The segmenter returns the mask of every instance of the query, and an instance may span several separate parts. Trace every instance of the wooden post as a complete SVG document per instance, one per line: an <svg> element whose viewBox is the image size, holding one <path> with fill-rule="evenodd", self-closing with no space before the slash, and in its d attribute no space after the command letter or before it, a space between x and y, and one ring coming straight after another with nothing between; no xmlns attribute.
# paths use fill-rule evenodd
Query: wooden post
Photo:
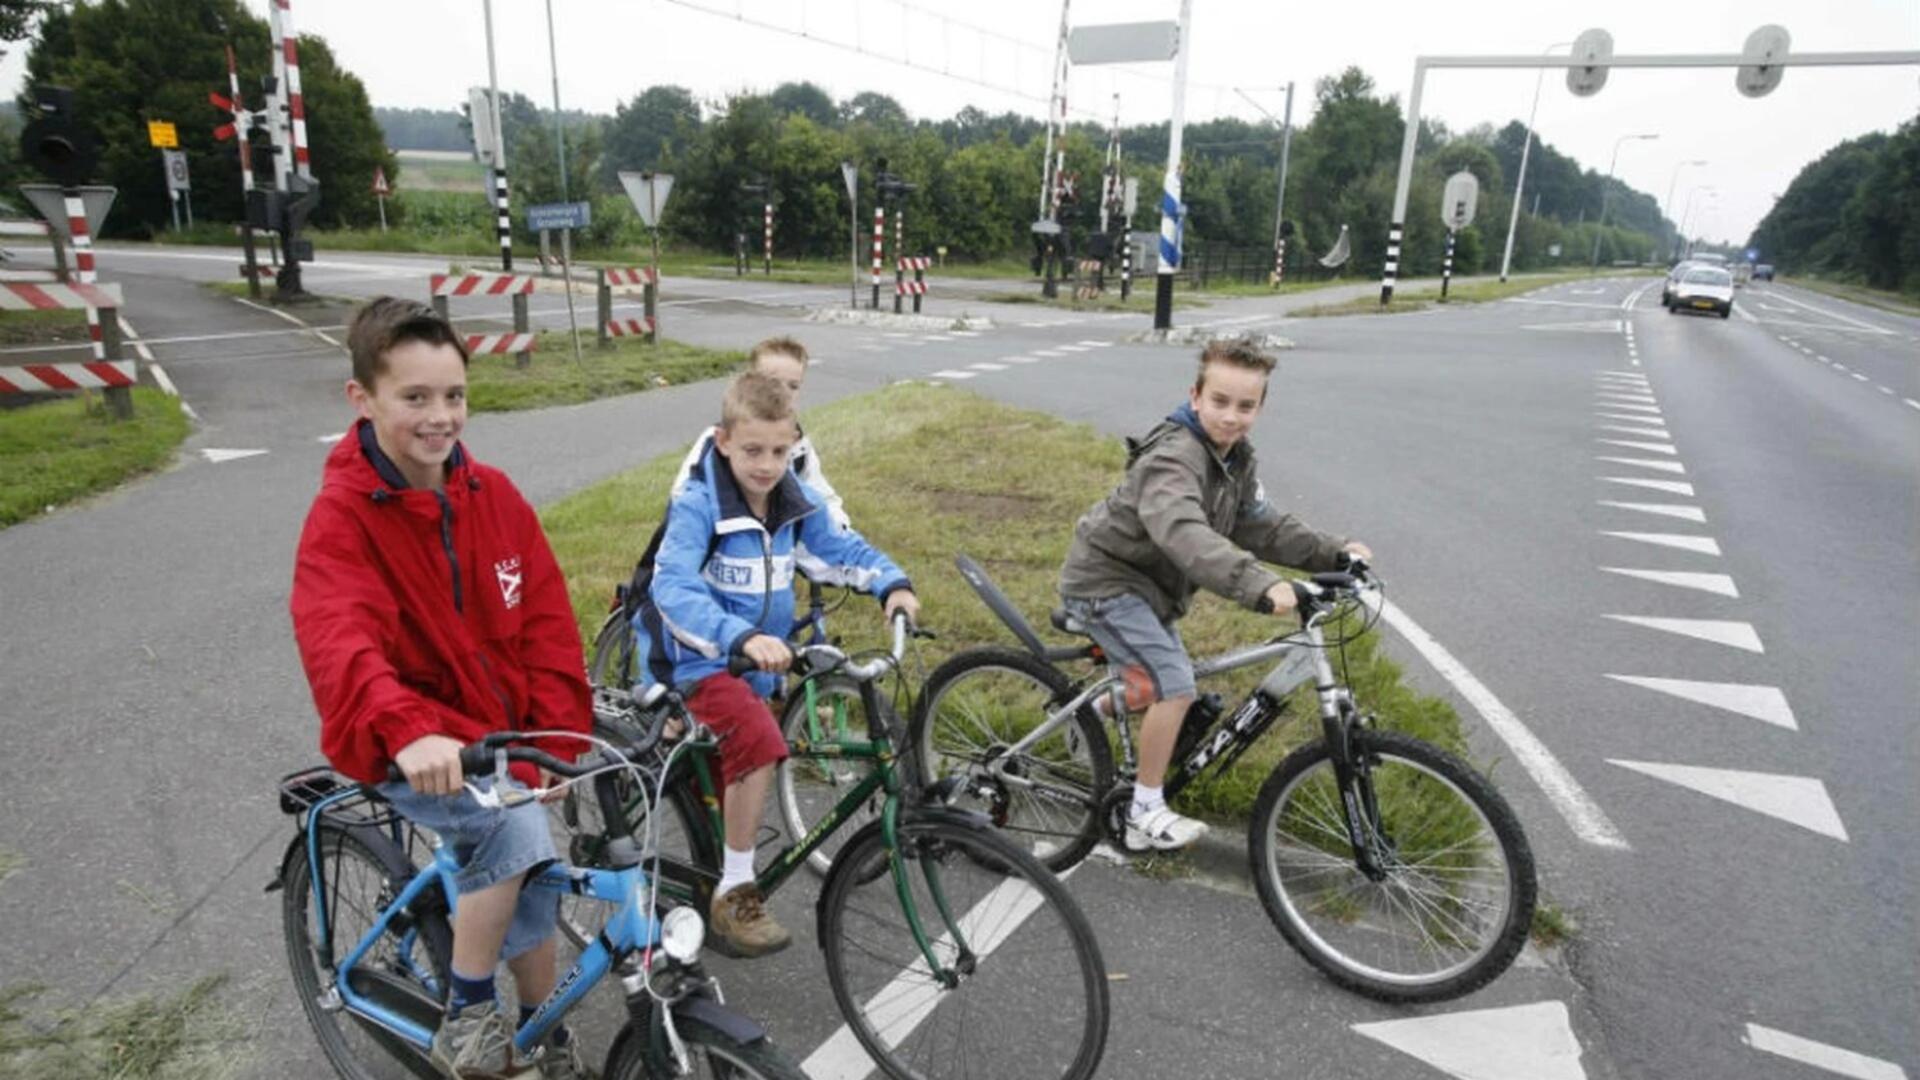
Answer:
<svg viewBox="0 0 1920 1080"><path fill-rule="evenodd" d="M650 345L657 343L657 316L658 272L656 267L643 286L643 311L647 326L651 328L644 335L645 342Z"/></svg>
<svg viewBox="0 0 1920 1080"><path fill-rule="evenodd" d="M596 295L597 299L596 316L597 343L600 348L608 348L611 344L608 325L612 320L612 291L604 268L596 268Z"/></svg>
<svg viewBox="0 0 1920 1080"><path fill-rule="evenodd" d="M103 358L108 361L115 361L122 358L122 345L117 308L107 308L99 310ZM114 416L122 420L133 419L134 413L130 387L109 387L104 390L104 397Z"/></svg>

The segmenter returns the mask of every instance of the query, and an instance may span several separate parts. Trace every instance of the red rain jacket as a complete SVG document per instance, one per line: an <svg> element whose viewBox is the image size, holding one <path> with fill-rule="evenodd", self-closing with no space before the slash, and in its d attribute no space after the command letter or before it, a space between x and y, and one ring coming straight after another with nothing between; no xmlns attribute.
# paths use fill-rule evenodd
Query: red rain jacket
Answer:
<svg viewBox="0 0 1920 1080"><path fill-rule="evenodd" d="M321 721L321 749L336 770L360 782L383 782L395 753L423 735L441 734L468 744L491 731L541 729L590 730L591 708L581 644L562 575L532 508L501 471L470 461L457 445L443 492L407 489L362 420L331 450L320 490L308 514L297 553L290 604L296 638ZM587 748L585 742L555 739L542 748L568 761ZM517 765L514 773L530 783L536 776L531 766Z"/></svg>

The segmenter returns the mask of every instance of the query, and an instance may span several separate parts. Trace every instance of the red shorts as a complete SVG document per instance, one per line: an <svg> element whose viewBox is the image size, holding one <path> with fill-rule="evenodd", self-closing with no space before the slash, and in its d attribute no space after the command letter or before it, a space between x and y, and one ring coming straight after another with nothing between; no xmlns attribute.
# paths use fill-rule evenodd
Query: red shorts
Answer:
<svg viewBox="0 0 1920 1080"><path fill-rule="evenodd" d="M736 676L720 673L700 681L686 700L691 714L718 736L722 789L761 767L778 763L787 757L787 746L767 703L757 695L746 681Z"/></svg>

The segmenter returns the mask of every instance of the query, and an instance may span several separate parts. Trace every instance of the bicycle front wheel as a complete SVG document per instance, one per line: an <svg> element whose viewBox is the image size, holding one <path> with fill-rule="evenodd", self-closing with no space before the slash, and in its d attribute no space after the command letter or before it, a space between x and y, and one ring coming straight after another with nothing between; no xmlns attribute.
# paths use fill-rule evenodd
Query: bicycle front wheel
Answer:
<svg viewBox="0 0 1920 1080"><path fill-rule="evenodd" d="M297 995L327 1059L344 1080L392 1080L412 1076L433 1080L439 1076L421 1049L335 1003L335 972L415 871L402 852L379 835L322 824L316 841L325 907L316 905L311 864L304 844L294 845L283 867L281 879L285 944ZM410 911L397 918L351 974L352 985L362 995L431 1029L437 1026L447 988L452 934L443 914Z"/></svg>
<svg viewBox="0 0 1920 1080"><path fill-rule="evenodd" d="M783 760L776 768L776 802L790 840L798 844L848 793L876 768L871 759L795 756ZM866 742L869 729L858 681L831 676L792 686L781 720L781 731L790 747L803 742L831 742L842 737ZM841 845L862 826L877 818L886 793L878 789L807 857L808 868L824 877ZM887 701L881 700L884 730L894 731L899 723Z"/></svg>
<svg viewBox="0 0 1920 1080"><path fill-rule="evenodd" d="M1302 747L1285 759L1264 784L1255 804L1249 835L1249 856L1261 900L1288 943L1336 983L1363 996L1390 1002L1431 1002L1457 997L1482 987L1506 970L1520 951L1529 930L1536 900L1536 867L1515 814L1491 784L1455 756L1404 734L1366 730L1354 733L1355 753L1370 777L1377 813L1363 815L1381 864L1373 875L1362 871L1350 842L1341 789L1324 742Z"/></svg>
<svg viewBox="0 0 1920 1080"><path fill-rule="evenodd" d="M617 609L605 618L596 634L587 669L589 682L591 686L625 690L631 690L638 678L639 669L633 630L623 610Z"/></svg>
<svg viewBox="0 0 1920 1080"><path fill-rule="evenodd" d="M1112 752L1100 723L1090 708L1080 709L1059 728L1016 755L1010 749L1073 695L1067 676L1030 653L997 647L964 650L945 661L928 679L917 706L911 738L922 777L929 783L957 774L965 778L958 805L984 813L1018 845L1040 857L1049 869L1059 872L1082 860L1101 836L1100 801L1113 782Z"/></svg>
<svg viewBox="0 0 1920 1080"><path fill-rule="evenodd" d="M943 1080L950 1077L1021 1077L1027 1080L1077 1080L1094 1075L1105 1047L1110 1005L1105 967L1089 923L1069 893L1040 862L995 832L941 818L905 821L897 828L899 866L915 918L908 918L879 827L870 827L848 842L823 890L819 933L833 995L855 1038L888 1075L896 1080ZM931 969L913 934L916 922L933 952L938 970Z"/></svg>
<svg viewBox="0 0 1920 1080"><path fill-rule="evenodd" d="M798 1064L767 1037L746 1043L690 1017L675 1017L675 1029L685 1044L691 1069L684 1076L698 1080L808 1080ZM657 1074L646 1062L647 1035L630 1025L623 1028L608 1056L604 1080L668 1080L668 1074Z"/></svg>

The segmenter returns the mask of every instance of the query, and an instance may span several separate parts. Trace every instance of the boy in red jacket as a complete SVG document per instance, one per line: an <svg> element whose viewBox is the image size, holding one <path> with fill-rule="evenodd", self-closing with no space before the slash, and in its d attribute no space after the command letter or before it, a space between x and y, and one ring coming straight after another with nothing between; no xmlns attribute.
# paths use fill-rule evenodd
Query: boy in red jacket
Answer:
<svg viewBox="0 0 1920 1080"><path fill-rule="evenodd" d="M513 1061L510 1026L495 1004L494 971L503 956L514 977L524 1016L551 992L555 979L555 896L521 891L528 872L556 858L544 809L531 801L506 810L481 808L464 786L457 753L467 744L496 730L591 730L591 707L580 642L563 579L534 512L503 473L470 460L459 440L466 417L466 351L450 325L422 303L379 297L356 313L347 338L354 373L345 391L360 417L330 454L298 548L291 601L295 634L321 719L321 748L339 773L377 787L399 812L453 845L463 864L453 925L452 988L446 1017L432 1044L432 1060L451 1077L532 1075ZM576 1044L558 1030L538 1062L542 1077L581 1076ZM568 740L551 751L570 758L586 747ZM398 766L406 782L387 782L389 764ZM515 785L539 779L517 766Z"/></svg>

